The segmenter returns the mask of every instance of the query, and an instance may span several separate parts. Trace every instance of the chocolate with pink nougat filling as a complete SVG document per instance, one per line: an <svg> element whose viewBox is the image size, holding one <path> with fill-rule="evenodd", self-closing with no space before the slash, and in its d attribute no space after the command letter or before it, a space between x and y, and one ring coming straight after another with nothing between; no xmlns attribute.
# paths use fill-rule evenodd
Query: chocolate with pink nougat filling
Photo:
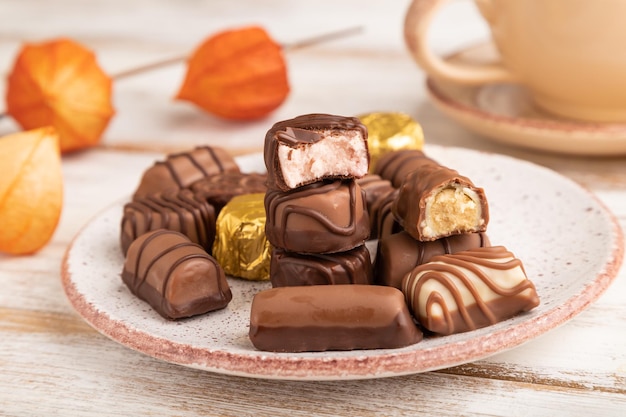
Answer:
<svg viewBox="0 0 626 417"><path fill-rule="evenodd" d="M367 143L367 128L356 118L325 114L306 114L274 124L265 136L264 159L268 174L268 187L284 191L293 189L325 179L336 179L359 178L368 173L369 153Z"/></svg>

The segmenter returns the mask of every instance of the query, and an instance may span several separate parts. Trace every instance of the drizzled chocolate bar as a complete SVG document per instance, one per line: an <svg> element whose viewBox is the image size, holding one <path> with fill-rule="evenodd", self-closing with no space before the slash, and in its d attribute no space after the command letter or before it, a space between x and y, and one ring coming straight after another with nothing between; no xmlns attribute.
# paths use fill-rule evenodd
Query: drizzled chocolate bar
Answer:
<svg viewBox="0 0 626 417"><path fill-rule="evenodd" d="M481 248L433 257L430 262L417 267L403 278L402 289L410 310L423 326L432 332L445 335L472 330L496 323L533 308L539 304L539 299L533 284L526 276L522 262L503 246Z"/></svg>
<svg viewBox="0 0 626 417"><path fill-rule="evenodd" d="M269 241L273 246L293 252L308 253L328 253L346 251L363 244L369 235L369 222L363 193L354 180L337 180L329 182L322 181L311 184L286 193L275 189L268 190L265 196L266 226L266 234Z"/></svg>
<svg viewBox="0 0 626 417"><path fill-rule="evenodd" d="M134 295L150 304L162 316L169 319L177 319L194 316L223 308L230 302L232 295L223 270L216 260L198 245L193 243L185 236L178 232L160 229L142 235L130 245L121 275L123 281Z"/></svg>
<svg viewBox="0 0 626 417"><path fill-rule="evenodd" d="M224 172L239 172L239 168L233 158L223 149L216 147L202 146L188 152L169 154L164 161L159 161L144 172L140 183L133 196L134 199L169 190L177 190L188 187L197 180L216 174Z"/></svg>

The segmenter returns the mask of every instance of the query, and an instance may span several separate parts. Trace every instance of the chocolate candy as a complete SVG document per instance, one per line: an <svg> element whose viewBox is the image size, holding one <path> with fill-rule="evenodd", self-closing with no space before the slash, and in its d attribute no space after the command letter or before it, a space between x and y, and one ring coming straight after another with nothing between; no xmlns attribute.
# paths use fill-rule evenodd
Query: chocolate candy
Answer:
<svg viewBox="0 0 626 417"><path fill-rule="evenodd" d="M197 200L191 191L184 189L177 192L173 191L150 195L125 204L121 224L121 235L120 239L122 251L125 255L129 246L136 238L146 232L158 229L167 229L180 232L186 236L193 242L202 246L205 250L210 251L215 237L215 213L213 207L204 201Z"/></svg>
<svg viewBox="0 0 626 417"><path fill-rule="evenodd" d="M527 311L539 305L539 299L533 284L527 277L521 261L502 246L481 248L433 257L431 261L415 268L403 278L402 289L412 313L426 329L436 333L445 335L477 329L509 318L521 312Z"/></svg>
<svg viewBox="0 0 626 417"><path fill-rule="evenodd" d="M370 155L370 172L374 171L378 159L383 155L396 150L412 149L421 150L424 143L424 137L422 127L412 117L406 114L397 112L375 112L358 116L361 121L368 129L368 147Z"/></svg>
<svg viewBox="0 0 626 417"><path fill-rule="evenodd" d="M395 218L406 231L416 239L424 241L437 239L455 234L485 231L489 220L488 206L484 190L475 186L469 178L462 176L456 171L440 165L433 161L429 163L424 163L418 170L410 172L401 185L397 198L394 202L392 208Z"/></svg>
<svg viewBox="0 0 626 417"><path fill-rule="evenodd" d="M264 205L264 194L256 193L233 197L224 207L218 216L216 223L216 237L213 247L213 254L227 274L238 277L253 280L269 280L269 274L271 248L265 236L265 227L266 219Z"/></svg>
<svg viewBox="0 0 626 417"><path fill-rule="evenodd" d="M209 203L215 207L217 213L234 197L239 195L257 193L264 193L267 188L266 183L267 177L265 174L253 173L229 172L224 172L201 179L193 183L190 188L196 195L196 197Z"/></svg>
<svg viewBox="0 0 626 417"><path fill-rule="evenodd" d="M187 237L178 232L160 229L143 234L130 245L123 267L122 280L134 295L150 304L159 314L168 319L178 319L197 315L224 308L231 301L232 295L223 270L217 262L200 246L191 242Z"/></svg>
<svg viewBox="0 0 626 417"><path fill-rule="evenodd" d="M401 232L381 238L378 242L375 265L375 283L394 287L401 288L404 276L416 267L430 261L434 256L454 253L466 250L490 246L490 241L485 233L472 233L456 235L432 241L422 242L415 239L406 232Z"/></svg>
<svg viewBox="0 0 626 417"><path fill-rule="evenodd" d="M420 169L425 165L437 164L435 161L428 157L420 150L400 150L386 153L380 157L372 173L379 175L382 178L390 181L394 187L399 188L406 177L409 173Z"/></svg>
<svg viewBox="0 0 626 417"><path fill-rule="evenodd" d="M379 201L395 190L395 188L391 185L390 181L382 179L380 176L373 174L368 174L361 178L355 180L365 194L367 209L371 213L373 206Z"/></svg>
<svg viewBox="0 0 626 417"><path fill-rule="evenodd" d="M370 226L371 230L370 237L373 239L379 239L399 232L403 230L399 223L396 220L392 211L392 206L398 195L398 190L394 188L387 194L383 197L375 201L370 208L369 214L370 218Z"/></svg>
<svg viewBox="0 0 626 417"><path fill-rule="evenodd" d="M367 146L367 129L357 118L323 114L308 114L274 124L265 136L264 157L268 175L268 184L270 188L286 191L324 179L340 179L360 177L366 174L368 170L369 156Z"/></svg>
<svg viewBox="0 0 626 417"><path fill-rule="evenodd" d="M253 299L251 309L249 337L255 347L262 351L291 352L364 349L397 348L413 344L422 340L422 333L413 322L401 292L395 288L370 285L317 285L312 286L280 287L262 291L256 294Z"/></svg>
<svg viewBox="0 0 626 417"><path fill-rule="evenodd" d="M266 224L266 235L272 245L292 252L309 253L328 253L346 251L363 244L370 234L369 222L363 193L354 180L320 181L297 189L287 193L274 189L268 190L265 196Z"/></svg>
<svg viewBox="0 0 626 417"><path fill-rule="evenodd" d="M292 286L349 284L372 284L372 265L369 251L364 244L350 251L330 254L299 254L276 248L272 251L270 266L270 279L273 287Z"/></svg>
<svg viewBox="0 0 626 417"><path fill-rule="evenodd" d="M223 172L239 172L239 168L233 158L222 148L205 146L196 148L192 151L167 155L166 161L159 161L144 172L140 183L132 198L134 199L168 190L176 190L187 187L199 179Z"/></svg>

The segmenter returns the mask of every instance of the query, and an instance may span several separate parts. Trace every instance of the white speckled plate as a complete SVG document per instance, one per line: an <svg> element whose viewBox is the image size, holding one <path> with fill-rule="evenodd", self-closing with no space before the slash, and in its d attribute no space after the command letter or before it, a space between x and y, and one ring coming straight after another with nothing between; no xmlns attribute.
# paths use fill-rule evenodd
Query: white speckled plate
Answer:
<svg viewBox="0 0 626 417"><path fill-rule="evenodd" d="M575 183L548 169L510 157L455 148L428 146L426 152L443 164L455 168L485 189L490 203L491 220L488 231L492 243L505 246L523 260L528 276L535 283L542 304L532 311L489 327L461 334L427 339L410 347L395 349L291 354L256 351L248 339L249 309L253 294L270 285L229 278L234 298L226 309L178 322L164 320L146 304L133 296L121 281L120 274L123 263L118 241L123 202L119 202L98 215L78 234L66 253L62 268L62 282L69 300L80 315L101 333L128 347L160 359L182 365L220 373L262 378L324 380L374 378L415 373L444 368L477 360L520 345L565 322L587 307L605 291L617 273L623 257L624 243L622 233L614 217L599 200ZM263 167L262 155L256 154L237 160L245 170L257 170Z"/></svg>
<svg viewBox="0 0 626 417"><path fill-rule="evenodd" d="M458 85L429 78L426 87L430 97L437 108L466 128L498 142L529 149L574 155L599 156L606 155L610 156L626 154L626 123L596 123L563 119L536 108L524 86L510 84ZM465 49L448 57L449 61L460 61L465 63L494 61L497 55L491 43Z"/></svg>

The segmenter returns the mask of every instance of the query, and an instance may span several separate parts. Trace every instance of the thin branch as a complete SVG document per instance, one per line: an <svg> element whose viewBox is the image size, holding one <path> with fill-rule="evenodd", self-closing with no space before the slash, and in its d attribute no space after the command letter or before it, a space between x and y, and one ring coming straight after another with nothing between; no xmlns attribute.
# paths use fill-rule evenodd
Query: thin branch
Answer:
<svg viewBox="0 0 626 417"><path fill-rule="evenodd" d="M282 46L285 51L297 50L319 44L357 34L363 30L363 26L358 26L322 34L314 37L308 38L292 43L286 44ZM111 76L112 78L116 80L139 74L145 72L185 61L190 56L186 55L182 55L165 59L119 72Z"/></svg>

